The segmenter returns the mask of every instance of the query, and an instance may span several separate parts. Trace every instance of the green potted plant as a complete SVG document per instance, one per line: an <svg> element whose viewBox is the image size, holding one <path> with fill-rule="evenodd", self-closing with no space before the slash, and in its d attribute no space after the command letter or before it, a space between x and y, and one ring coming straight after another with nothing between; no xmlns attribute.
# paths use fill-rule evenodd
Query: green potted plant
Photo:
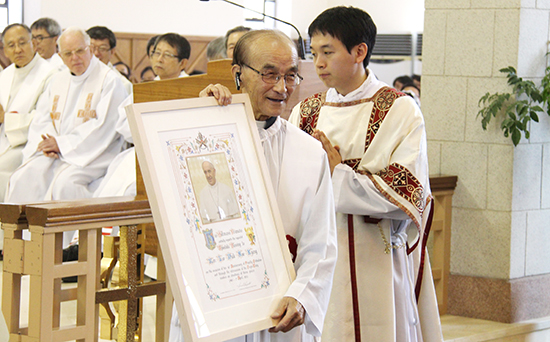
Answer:
<svg viewBox="0 0 550 342"><path fill-rule="evenodd" d="M501 127L505 137L511 137L513 143L516 147L521 138L521 131L528 140L530 135L528 128L529 121L539 122L538 114L545 112L550 115L549 105L550 103L550 67L546 67L545 74L538 88L533 81L524 79L518 76L515 68L511 66L499 70L507 75L508 83L512 88L512 92L508 93L497 93L491 94L488 92L479 100L478 105L483 106L477 114L481 119L481 124L485 131L492 118L501 118ZM546 111L542 108L546 106Z"/></svg>

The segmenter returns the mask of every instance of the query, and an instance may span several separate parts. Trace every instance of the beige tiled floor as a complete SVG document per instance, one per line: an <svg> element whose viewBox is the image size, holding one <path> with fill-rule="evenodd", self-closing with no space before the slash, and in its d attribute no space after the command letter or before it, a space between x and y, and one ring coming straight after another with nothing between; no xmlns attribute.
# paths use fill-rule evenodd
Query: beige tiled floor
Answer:
<svg viewBox="0 0 550 342"><path fill-rule="evenodd" d="M443 315L441 319L445 342L477 342L486 341L519 342L529 341L530 342L543 342L550 341L550 317L540 319L526 322L511 324L507 324L476 319L447 315ZM142 341L154 341L154 337L155 297L148 297L144 299L143 333ZM29 309L28 296L29 286L28 277L24 277L22 282L21 317L21 325L26 326L28 319L28 307ZM61 325L74 325L76 314L76 301L62 303L62 309ZM67 288L73 286L71 283L62 285ZM101 339L99 341L105 342L110 341Z"/></svg>

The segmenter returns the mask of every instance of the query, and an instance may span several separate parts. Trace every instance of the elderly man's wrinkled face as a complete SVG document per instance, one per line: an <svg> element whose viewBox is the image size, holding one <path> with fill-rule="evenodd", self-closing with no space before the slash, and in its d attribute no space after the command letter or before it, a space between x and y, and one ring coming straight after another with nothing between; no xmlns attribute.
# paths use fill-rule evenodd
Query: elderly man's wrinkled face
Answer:
<svg viewBox="0 0 550 342"><path fill-rule="evenodd" d="M203 170L207 181L211 186L215 185L216 181L216 170L214 167L214 165L209 162L205 161L202 165Z"/></svg>
<svg viewBox="0 0 550 342"><path fill-rule="evenodd" d="M33 58L35 53L34 52L30 34L24 27L18 26L14 26L6 32L3 38L5 55L13 63L18 67L25 67Z"/></svg>
<svg viewBox="0 0 550 342"><path fill-rule="evenodd" d="M56 47L58 36L50 36L47 31L43 28L40 28L31 30L32 34L32 39L35 50L42 57L45 59L51 58L56 51Z"/></svg>
<svg viewBox="0 0 550 342"><path fill-rule="evenodd" d="M298 58L297 53L291 42L283 39L268 36L257 39L248 46L247 66L241 66L233 65L233 73L240 72L241 85L244 92L249 94L256 120L266 120L270 117L281 115L286 107L288 101L297 85L287 85L284 75L297 75L298 69ZM258 74L258 72L264 75L278 75L282 77L274 84L264 81L265 76ZM251 70L253 68L259 72Z"/></svg>
<svg viewBox="0 0 550 342"><path fill-rule="evenodd" d="M60 38L60 55L64 63L74 75L82 75L89 67L93 55L83 36L76 32L74 33L68 33Z"/></svg>
<svg viewBox="0 0 550 342"><path fill-rule="evenodd" d="M154 51L151 55L151 60L153 69L156 75L158 75L161 80L168 79L177 78L185 67L187 63L187 59L178 60L178 54L176 48L164 41L160 41L157 45Z"/></svg>

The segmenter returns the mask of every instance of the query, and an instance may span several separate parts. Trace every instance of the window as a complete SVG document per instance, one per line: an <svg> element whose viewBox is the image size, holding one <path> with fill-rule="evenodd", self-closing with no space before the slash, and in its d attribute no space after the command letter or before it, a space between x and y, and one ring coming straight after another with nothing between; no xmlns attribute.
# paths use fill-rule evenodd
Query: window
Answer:
<svg viewBox="0 0 550 342"><path fill-rule="evenodd" d="M244 12L246 26L250 27L253 29L265 29L263 28L271 29L275 28L275 24L273 19L268 18L258 13L252 11L246 10ZM275 17L276 0L244 0L243 6L254 10L261 13Z"/></svg>
<svg viewBox="0 0 550 342"><path fill-rule="evenodd" d="M0 0L0 25L1 31L10 24L15 23L23 23L23 5L22 0Z"/></svg>

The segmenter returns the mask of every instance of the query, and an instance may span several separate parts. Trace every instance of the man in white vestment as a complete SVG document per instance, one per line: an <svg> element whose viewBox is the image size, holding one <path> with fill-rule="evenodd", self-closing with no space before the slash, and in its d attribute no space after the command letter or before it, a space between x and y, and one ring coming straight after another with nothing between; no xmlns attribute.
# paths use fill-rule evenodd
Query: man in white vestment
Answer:
<svg viewBox="0 0 550 342"><path fill-rule="evenodd" d="M163 80L189 76L184 70L190 57L191 48L190 44L186 38L176 33L167 33L160 36L156 39L154 47L150 57L153 70L157 76L156 76L155 80Z"/></svg>
<svg viewBox="0 0 550 342"><path fill-rule="evenodd" d="M90 183L104 175L109 165L121 149L122 139L115 129L118 116L118 107L128 95L117 74L97 59L89 49L90 40L85 31L75 27L65 29L59 39L60 54L68 69L55 74L44 96L37 105L37 113L29 129L29 140L23 152L23 164L10 178L7 200L16 203L34 202L46 200L69 200L91 197Z"/></svg>
<svg viewBox="0 0 550 342"><path fill-rule="evenodd" d="M111 62L111 57L115 54L116 46L116 37L112 31L106 27L102 26L95 26L88 29L86 33L90 36L91 42L90 48L92 53L102 62L115 71L120 77L123 84L127 90L128 94L132 94L133 88L133 84L122 74L115 68Z"/></svg>
<svg viewBox="0 0 550 342"><path fill-rule="evenodd" d="M284 110L290 96L300 81L297 52L293 42L285 35L277 31L261 30L247 33L237 43L234 54L232 72L237 84L244 92L249 94L274 191L282 218L297 277L290 286L272 317L280 323L269 329L231 340L240 342L275 341L318 341L323 330L324 318L332 286L333 272L337 254L334 205L327 157L319 143L279 117ZM200 95L214 95L220 104L230 104L231 95L228 89L220 85L209 85ZM183 341L179 331L174 326L171 331L170 341Z"/></svg>
<svg viewBox="0 0 550 342"><path fill-rule="evenodd" d="M23 157L22 151L27 141L28 130L33 117L35 108L38 100L43 93L48 82L55 69L38 54L34 52L31 37L31 30L24 24L13 24L6 27L2 35L5 54L12 63L0 75L0 202L3 202L9 177L21 164Z"/></svg>
<svg viewBox="0 0 550 342"><path fill-rule="evenodd" d="M57 41L61 33L61 27L56 20L49 18L40 18L31 25L32 39L35 50L38 54L52 65L52 67L58 70L62 70L66 67L61 58L57 52Z"/></svg>
<svg viewBox="0 0 550 342"><path fill-rule="evenodd" d="M152 51L151 58L152 64L157 66L156 70L160 73L156 80L163 79L163 80L189 76L183 70L190 55L190 45L186 39L178 34L168 33L158 37ZM121 152L109 167L107 173L94 193L93 197L128 196L136 194L136 176L135 149L132 147ZM116 127L117 132L122 135L127 142L132 144L133 142L124 107L134 102L132 94L128 99L126 99L119 109L119 117ZM110 38L104 38L104 40L96 51L100 52L100 48L106 49L108 45L108 41L114 39L114 35ZM153 276L146 268L146 274ZM100 31L92 27L88 32L92 30ZM99 33L95 31L96 37L99 37Z"/></svg>
<svg viewBox="0 0 550 342"><path fill-rule="evenodd" d="M199 196L200 211L203 222L214 222L226 219L238 217L240 215L238 206L236 200L234 190L216 179L216 167L209 161L204 161L202 164L203 171L208 184L204 187Z"/></svg>
<svg viewBox="0 0 550 342"><path fill-rule="evenodd" d="M399 342L404 341L442 341L442 337L433 282L425 246L430 225L429 218L433 202L430 189L426 145L426 134L422 114L413 99L379 81L367 67L376 37L376 27L370 16L362 10L351 7L335 7L320 14L310 26L311 48L317 73L329 90L306 99L294 108L289 121L320 140L329 157L337 216L339 252L334 284L322 338L323 342L360 341Z"/></svg>

